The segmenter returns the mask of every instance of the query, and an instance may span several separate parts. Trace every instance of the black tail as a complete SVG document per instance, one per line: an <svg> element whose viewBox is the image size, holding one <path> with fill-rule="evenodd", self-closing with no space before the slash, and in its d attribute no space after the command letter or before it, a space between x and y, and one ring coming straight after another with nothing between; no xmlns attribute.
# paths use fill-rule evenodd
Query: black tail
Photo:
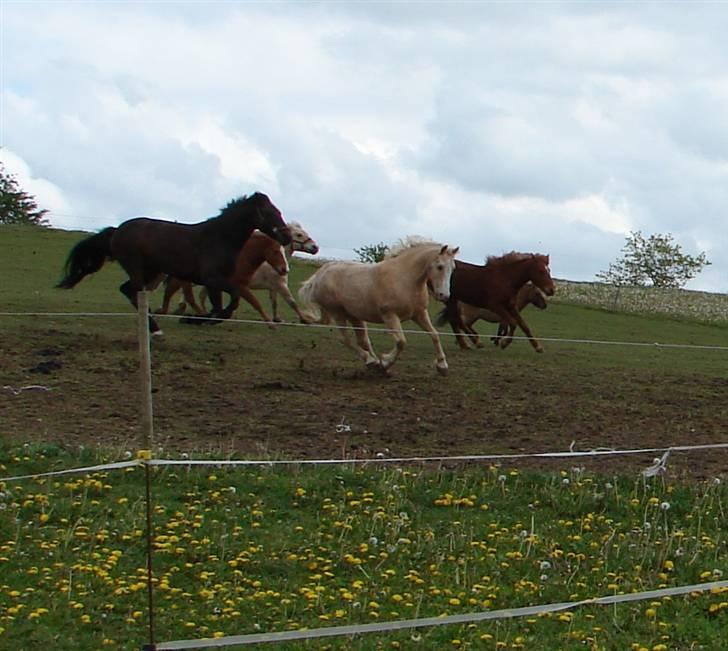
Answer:
<svg viewBox="0 0 728 651"><path fill-rule="evenodd" d="M99 270L111 255L110 247L111 239L116 229L115 227L107 227L98 233L78 242L71 250L64 266L64 278L55 286L58 288L71 289L86 276Z"/></svg>
<svg viewBox="0 0 728 651"><path fill-rule="evenodd" d="M435 318L435 324L438 326L442 326L449 322L452 327L459 321L457 310L457 301L450 299L445 304L445 306L441 312L439 312Z"/></svg>

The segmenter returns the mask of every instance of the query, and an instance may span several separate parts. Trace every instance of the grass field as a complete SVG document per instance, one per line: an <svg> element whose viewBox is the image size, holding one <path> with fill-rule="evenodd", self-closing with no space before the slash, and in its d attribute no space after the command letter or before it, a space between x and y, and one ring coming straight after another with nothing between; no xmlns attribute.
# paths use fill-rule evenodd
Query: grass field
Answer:
<svg viewBox="0 0 728 651"><path fill-rule="evenodd" d="M159 641L462 613L586 598L721 579L727 573L725 451L672 455L666 476L644 480L637 474L655 455L606 461L444 465L161 469L154 474L155 587ZM728 349L728 327L719 310L674 310L669 318L651 308L625 313L584 305L566 291L545 310L523 313L547 349L539 356L522 340L505 350L458 351L448 337L449 377L435 374L430 340L415 333L390 379L365 372L332 330L236 323L198 329L165 319L165 337L152 341L156 450L159 457L370 458L405 455L507 453L615 446L620 448L727 442ZM59 469L133 456L140 445L135 315L117 289L124 276L113 263L69 292L53 289L67 252L81 234L5 227L0 230L0 312L53 313L42 316L1 316L0 476ZM143 476L139 469L0 484L0 648L138 649L147 641ZM392 648L713 649L727 646L725 591L607 607L586 607L554 615L332 640L282 648L388 649ZM314 271L302 258L292 267L292 286ZM585 340L698 346L689 348L581 343ZM374 347L389 345L385 334L374 335ZM235 317L256 319L251 310L242 308Z"/></svg>

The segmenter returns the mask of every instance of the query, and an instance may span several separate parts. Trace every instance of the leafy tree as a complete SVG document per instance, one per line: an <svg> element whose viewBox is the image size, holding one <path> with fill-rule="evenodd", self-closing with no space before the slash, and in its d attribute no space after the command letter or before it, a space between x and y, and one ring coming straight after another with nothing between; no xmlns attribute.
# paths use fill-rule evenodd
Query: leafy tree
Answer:
<svg viewBox="0 0 728 651"><path fill-rule="evenodd" d="M0 224L28 224L42 226L49 226L49 222L45 217L48 211L39 208L33 196L22 190L14 176L7 172L0 162Z"/></svg>
<svg viewBox="0 0 728 651"><path fill-rule="evenodd" d="M381 261L389 250L389 246L380 242L381 243L366 245L358 249L354 249L354 252L360 261L370 263L376 263Z"/></svg>
<svg viewBox="0 0 728 651"><path fill-rule="evenodd" d="M681 287L689 280L696 276L706 266L711 264L703 251L698 256L691 256L682 252L680 245L675 243L671 234L654 234L645 238L639 230L630 233L622 250L623 257L609 265L609 269L596 274L597 278L614 285L623 285L665 287Z"/></svg>

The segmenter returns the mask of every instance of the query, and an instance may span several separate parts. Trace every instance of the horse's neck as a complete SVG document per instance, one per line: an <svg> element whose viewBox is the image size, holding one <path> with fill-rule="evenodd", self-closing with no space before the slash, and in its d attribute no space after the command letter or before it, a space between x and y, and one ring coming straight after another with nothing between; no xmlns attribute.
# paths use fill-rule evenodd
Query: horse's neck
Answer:
<svg viewBox="0 0 728 651"><path fill-rule="evenodd" d="M509 275L513 289L515 290L519 290L530 280L531 274L531 265L533 264L533 260L529 259L525 259L525 260L514 263L513 266L514 271Z"/></svg>
<svg viewBox="0 0 728 651"><path fill-rule="evenodd" d="M519 311L523 309L527 305L531 302L532 296L531 291L531 287L525 283L518 292L516 298L516 306Z"/></svg>
<svg viewBox="0 0 728 651"><path fill-rule="evenodd" d="M402 281L409 283L416 287L424 283L426 279L428 271L428 266L432 258L432 250L424 249L419 251L404 252L398 255L402 256L397 266L400 277ZM391 259L394 263L398 256Z"/></svg>

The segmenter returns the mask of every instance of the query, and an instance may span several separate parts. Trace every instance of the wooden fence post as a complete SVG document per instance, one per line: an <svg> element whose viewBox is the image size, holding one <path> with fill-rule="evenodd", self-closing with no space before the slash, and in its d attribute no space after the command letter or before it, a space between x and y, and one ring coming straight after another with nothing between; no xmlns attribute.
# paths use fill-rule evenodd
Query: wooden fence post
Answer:
<svg viewBox="0 0 728 651"><path fill-rule="evenodd" d="M137 294L138 304L138 334L140 361L140 371L141 409L143 448L142 458L146 461L152 459L153 439L153 414L151 368L150 336L149 329L149 306L148 295L146 291L142 291ZM149 463L145 463L146 532L147 580L149 643L143 647L145 651L152 651L156 650L155 641L155 618L152 557L153 551L152 494L151 485L151 468Z"/></svg>

